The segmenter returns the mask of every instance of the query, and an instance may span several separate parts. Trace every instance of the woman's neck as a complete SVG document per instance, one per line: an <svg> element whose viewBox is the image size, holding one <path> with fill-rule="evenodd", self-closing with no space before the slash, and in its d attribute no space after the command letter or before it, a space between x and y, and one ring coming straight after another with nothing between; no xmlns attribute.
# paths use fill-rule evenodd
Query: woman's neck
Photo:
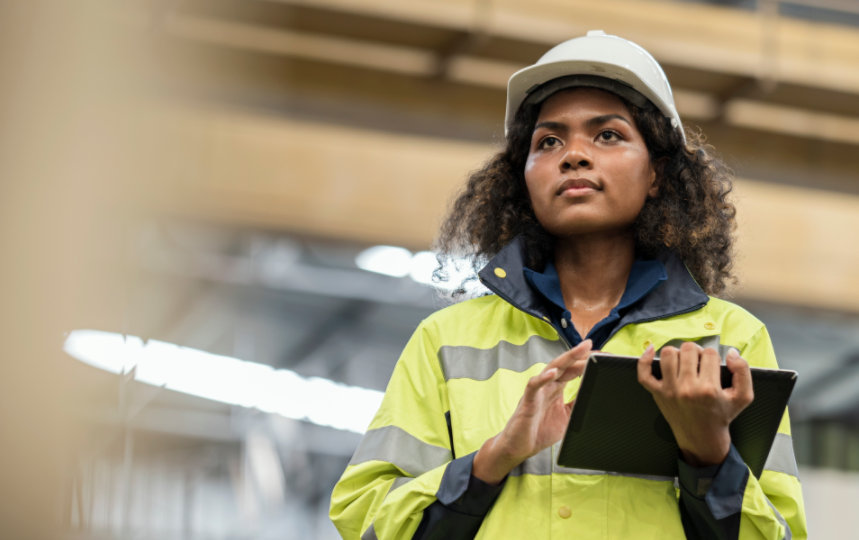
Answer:
<svg viewBox="0 0 859 540"><path fill-rule="evenodd" d="M624 292L634 259L634 240L628 232L606 235L577 237L573 239L558 239L555 251L555 262L566 307L575 315L576 312L598 312L606 314L617 305Z"/></svg>

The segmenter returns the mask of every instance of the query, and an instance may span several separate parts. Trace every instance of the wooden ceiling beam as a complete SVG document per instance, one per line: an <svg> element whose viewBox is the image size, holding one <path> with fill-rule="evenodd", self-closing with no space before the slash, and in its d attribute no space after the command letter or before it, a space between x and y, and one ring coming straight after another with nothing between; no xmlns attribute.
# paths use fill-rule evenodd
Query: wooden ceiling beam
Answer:
<svg viewBox="0 0 859 540"><path fill-rule="evenodd" d="M420 250L429 247L449 202L462 186L469 171L478 167L493 151L490 145L258 116L235 111L201 111L161 109L141 112L141 122L150 132L140 138L151 146L140 149L141 166L151 180L141 187L146 206L162 214L290 231L299 234L350 240L361 243L388 243ZM736 182L736 200L740 217L737 272L743 279L742 296L753 299L851 311L859 310L859 252L845 248L842 235L859 229L859 195L829 193L806 187L785 187L743 178Z"/></svg>
<svg viewBox="0 0 859 540"><path fill-rule="evenodd" d="M179 3L166 17L213 17L234 22L309 33L329 33L335 37L413 48L434 50L438 54L446 53L459 36L477 34L486 37L467 49L469 56L507 61L522 66L558 42L597 27L633 40L650 50L669 71L675 69L768 81L771 85L785 85L859 95L859 33L848 27L780 17L768 17L733 8L663 1L614 0L597 3L571 3L565 0L533 0L526 4L513 0L411 0L405 3L398 0L191 0Z"/></svg>
<svg viewBox="0 0 859 540"><path fill-rule="evenodd" d="M451 42L461 45L441 52L413 47L395 46L383 43L287 29L277 29L214 18L174 13L164 19L162 30L171 35L207 44L267 54L275 54L355 68L389 72L409 77L436 78L444 75L451 82L504 90L508 76L521 67L515 63L468 55L467 51L475 51L487 38L485 34L475 34L469 39L461 35ZM713 92L676 88L678 108L682 116L690 120L709 121L717 119L742 127L849 144L859 144L856 127L859 123L859 115L839 115L781 104L768 104L763 96L754 97L754 89L760 86L755 79L737 79L729 88Z"/></svg>

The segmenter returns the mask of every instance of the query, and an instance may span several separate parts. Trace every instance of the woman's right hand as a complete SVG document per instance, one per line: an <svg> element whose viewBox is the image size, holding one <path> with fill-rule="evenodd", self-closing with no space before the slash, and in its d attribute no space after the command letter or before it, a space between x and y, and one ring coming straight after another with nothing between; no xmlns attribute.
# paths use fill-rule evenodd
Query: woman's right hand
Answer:
<svg viewBox="0 0 859 540"><path fill-rule="evenodd" d="M520 463L561 439L568 425L574 402L565 403L563 399L564 388L568 382L582 375L592 348L592 340L586 340L556 358L545 367L541 373L531 378L517 407L502 432L486 441L473 460L472 475L489 484L497 485Z"/></svg>

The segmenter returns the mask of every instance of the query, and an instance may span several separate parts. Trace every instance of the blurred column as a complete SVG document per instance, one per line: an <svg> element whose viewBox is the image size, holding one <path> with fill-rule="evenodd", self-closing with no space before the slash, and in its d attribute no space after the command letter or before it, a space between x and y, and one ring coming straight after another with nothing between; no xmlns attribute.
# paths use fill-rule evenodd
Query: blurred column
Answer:
<svg viewBox="0 0 859 540"><path fill-rule="evenodd" d="M3 346L0 373L0 527L4 538L57 538L70 513L68 476L79 431L75 415L81 390L71 378L70 361L62 352L63 332L80 327L121 328L129 277L123 270L123 234L127 218L135 216L134 191L143 172L127 166L134 153L125 113L129 96L123 33L112 24L107 1L56 2L27 0L0 5L0 228L0 342Z"/></svg>

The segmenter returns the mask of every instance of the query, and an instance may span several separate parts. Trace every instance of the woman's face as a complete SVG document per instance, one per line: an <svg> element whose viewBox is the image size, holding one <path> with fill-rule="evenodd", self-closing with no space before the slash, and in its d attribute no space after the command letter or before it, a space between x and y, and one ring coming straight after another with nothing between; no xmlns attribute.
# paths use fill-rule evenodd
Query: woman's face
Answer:
<svg viewBox="0 0 859 540"><path fill-rule="evenodd" d="M527 187L536 217L547 231L557 237L570 237L589 234L627 231L640 212L647 197L657 195L656 177L644 140L624 102L611 93L591 88L576 88L552 94L542 105L531 140L524 173Z"/></svg>

